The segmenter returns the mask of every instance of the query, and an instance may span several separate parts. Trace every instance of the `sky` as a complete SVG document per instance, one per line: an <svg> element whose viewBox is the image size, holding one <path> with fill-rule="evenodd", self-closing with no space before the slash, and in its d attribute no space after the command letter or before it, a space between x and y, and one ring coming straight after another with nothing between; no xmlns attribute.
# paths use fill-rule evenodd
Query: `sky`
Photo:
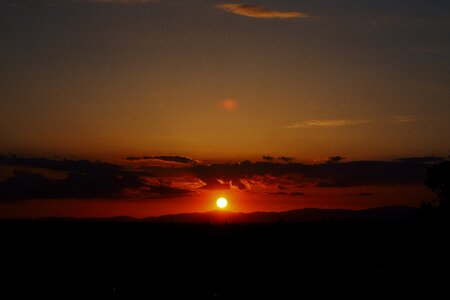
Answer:
<svg viewBox="0 0 450 300"><path fill-rule="evenodd" d="M429 195L419 179L407 177L401 158L447 157L450 152L450 6L449 1L401 0L207 1L135 0L0 0L0 181L1 217L16 216L66 215L87 216L124 214L138 216L213 209L210 199L226 193L237 201L230 201L230 208L237 211L282 210L302 207L361 208L392 204L416 205ZM69 174L91 174L85 170L53 167L67 160L75 162L86 160L95 165L98 160L128 171L136 181L109 193L72 193L77 184L105 179L97 173L72 185ZM375 160L389 169L393 163L408 180L380 179L349 183L346 167L356 163L369 173ZM224 166L233 165L233 174L208 176L197 173L199 167ZM303 164L315 168L343 168L335 178L321 170L319 175L305 174ZM35 191L37 174L51 181L47 187L59 191ZM54 161L39 167L22 162L18 158ZM150 201L142 201L142 190L151 190L157 188ZM212 189L210 181L220 180L229 186L224 189ZM238 167L248 159L253 171L243 172ZM414 162L419 170L431 160ZM25 196L21 191L25 185L34 191ZM289 171L277 169L286 164L295 164ZM185 157L185 161L167 161L168 157ZM259 163L269 164L262 172ZM330 157L346 158L330 162Z"/></svg>

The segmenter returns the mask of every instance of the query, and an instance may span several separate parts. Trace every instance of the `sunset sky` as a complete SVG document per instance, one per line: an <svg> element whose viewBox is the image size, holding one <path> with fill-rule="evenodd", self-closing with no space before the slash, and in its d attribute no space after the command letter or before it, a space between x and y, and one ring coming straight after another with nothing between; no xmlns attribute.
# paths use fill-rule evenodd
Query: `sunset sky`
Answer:
<svg viewBox="0 0 450 300"><path fill-rule="evenodd" d="M217 196L228 196L232 211L283 210L307 207L334 208L360 208L400 204L415 205L432 196L423 186L425 166L450 155L450 2L442 0L293 0L289 1L123 0L0 0L0 217L149 215L212 210Z"/></svg>

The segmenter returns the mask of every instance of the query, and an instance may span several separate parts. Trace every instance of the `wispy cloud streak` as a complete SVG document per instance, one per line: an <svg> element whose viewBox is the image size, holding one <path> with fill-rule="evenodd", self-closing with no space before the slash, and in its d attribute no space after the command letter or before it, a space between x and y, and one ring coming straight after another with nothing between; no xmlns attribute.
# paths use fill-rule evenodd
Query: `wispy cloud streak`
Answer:
<svg viewBox="0 0 450 300"><path fill-rule="evenodd" d="M358 120L336 119L333 120L329 119L314 119L312 120L307 120L292 124L286 127L291 129L300 128L321 127L339 127L368 123L371 121L369 120Z"/></svg>
<svg viewBox="0 0 450 300"><path fill-rule="evenodd" d="M295 11L282 11L272 10L259 5L236 4L226 3L215 6L219 9L232 13L248 17L257 18L272 19L276 18L280 19L297 18L307 17L307 15L303 13Z"/></svg>
<svg viewBox="0 0 450 300"><path fill-rule="evenodd" d="M157 0L85 0L85 2L89 2L106 3L112 3L125 4L129 4L148 3L158 3L161 1Z"/></svg>
<svg viewBox="0 0 450 300"><path fill-rule="evenodd" d="M422 121L424 119L413 116L407 115L398 115L393 117L393 121L399 123L406 123Z"/></svg>

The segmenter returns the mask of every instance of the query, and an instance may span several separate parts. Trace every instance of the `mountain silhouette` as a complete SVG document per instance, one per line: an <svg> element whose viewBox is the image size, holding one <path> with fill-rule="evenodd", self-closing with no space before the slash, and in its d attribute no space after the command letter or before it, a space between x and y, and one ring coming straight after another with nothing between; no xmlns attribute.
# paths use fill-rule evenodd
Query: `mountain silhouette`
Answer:
<svg viewBox="0 0 450 300"><path fill-rule="evenodd" d="M41 221L60 222L89 222L100 223L104 222L125 223L133 222L154 223L202 223L223 224L227 223L234 224L258 224L284 222L289 223L307 223L336 221L343 222L361 222L365 221L374 222L403 222L414 221L417 217L419 212L418 208L406 206L387 206L360 210L340 209L328 209L308 208L277 212L264 212L260 211L247 213L222 210L215 210L204 212L170 214L152 217L139 218L135 218L127 216L119 216L103 218L69 218L49 217L37 219Z"/></svg>
<svg viewBox="0 0 450 300"><path fill-rule="evenodd" d="M184 213L139 219L122 216L110 218L47 218L35 220L0 220L0 230L2 237L0 256L4 258L0 279L3 284L0 294L28 295L93 295L98 298L108 298L112 295L127 298L182 298L186 296L205 299L214 298L220 299L266 297L277 299L291 299L322 291L324 286L334 295L341 293L347 296L353 292L355 296L365 295L360 290L368 290L380 298L393 292L409 298L423 290L428 294L441 292L435 286L445 289L449 248L444 227L421 221L419 209L405 206L391 206L360 210L308 208L281 212L259 212L243 213L220 210L197 213ZM16 289L17 283L32 288ZM432 295L426 299L440 299Z"/></svg>
<svg viewBox="0 0 450 300"><path fill-rule="evenodd" d="M268 223L283 222L292 223L311 222L334 221L366 221L389 222L395 222L412 221L416 217L418 210L417 208L405 206L388 206L361 210L337 209L325 209L309 208L285 211L281 212L260 212L242 213L216 210L200 213L189 213L175 214L144 218L142 221L164 223L170 222L181 223L212 223L216 224L231 223Z"/></svg>

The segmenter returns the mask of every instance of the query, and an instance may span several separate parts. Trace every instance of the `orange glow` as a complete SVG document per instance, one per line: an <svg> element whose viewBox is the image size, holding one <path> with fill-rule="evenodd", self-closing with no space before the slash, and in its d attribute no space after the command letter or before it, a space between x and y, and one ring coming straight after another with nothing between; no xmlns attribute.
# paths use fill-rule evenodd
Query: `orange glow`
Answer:
<svg viewBox="0 0 450 300"><path fill-rule="evenodd" d="M226 99L221 102L221 107L226 110L235 110L233 109L237 108L237 102L233 99Z"/></svg>

